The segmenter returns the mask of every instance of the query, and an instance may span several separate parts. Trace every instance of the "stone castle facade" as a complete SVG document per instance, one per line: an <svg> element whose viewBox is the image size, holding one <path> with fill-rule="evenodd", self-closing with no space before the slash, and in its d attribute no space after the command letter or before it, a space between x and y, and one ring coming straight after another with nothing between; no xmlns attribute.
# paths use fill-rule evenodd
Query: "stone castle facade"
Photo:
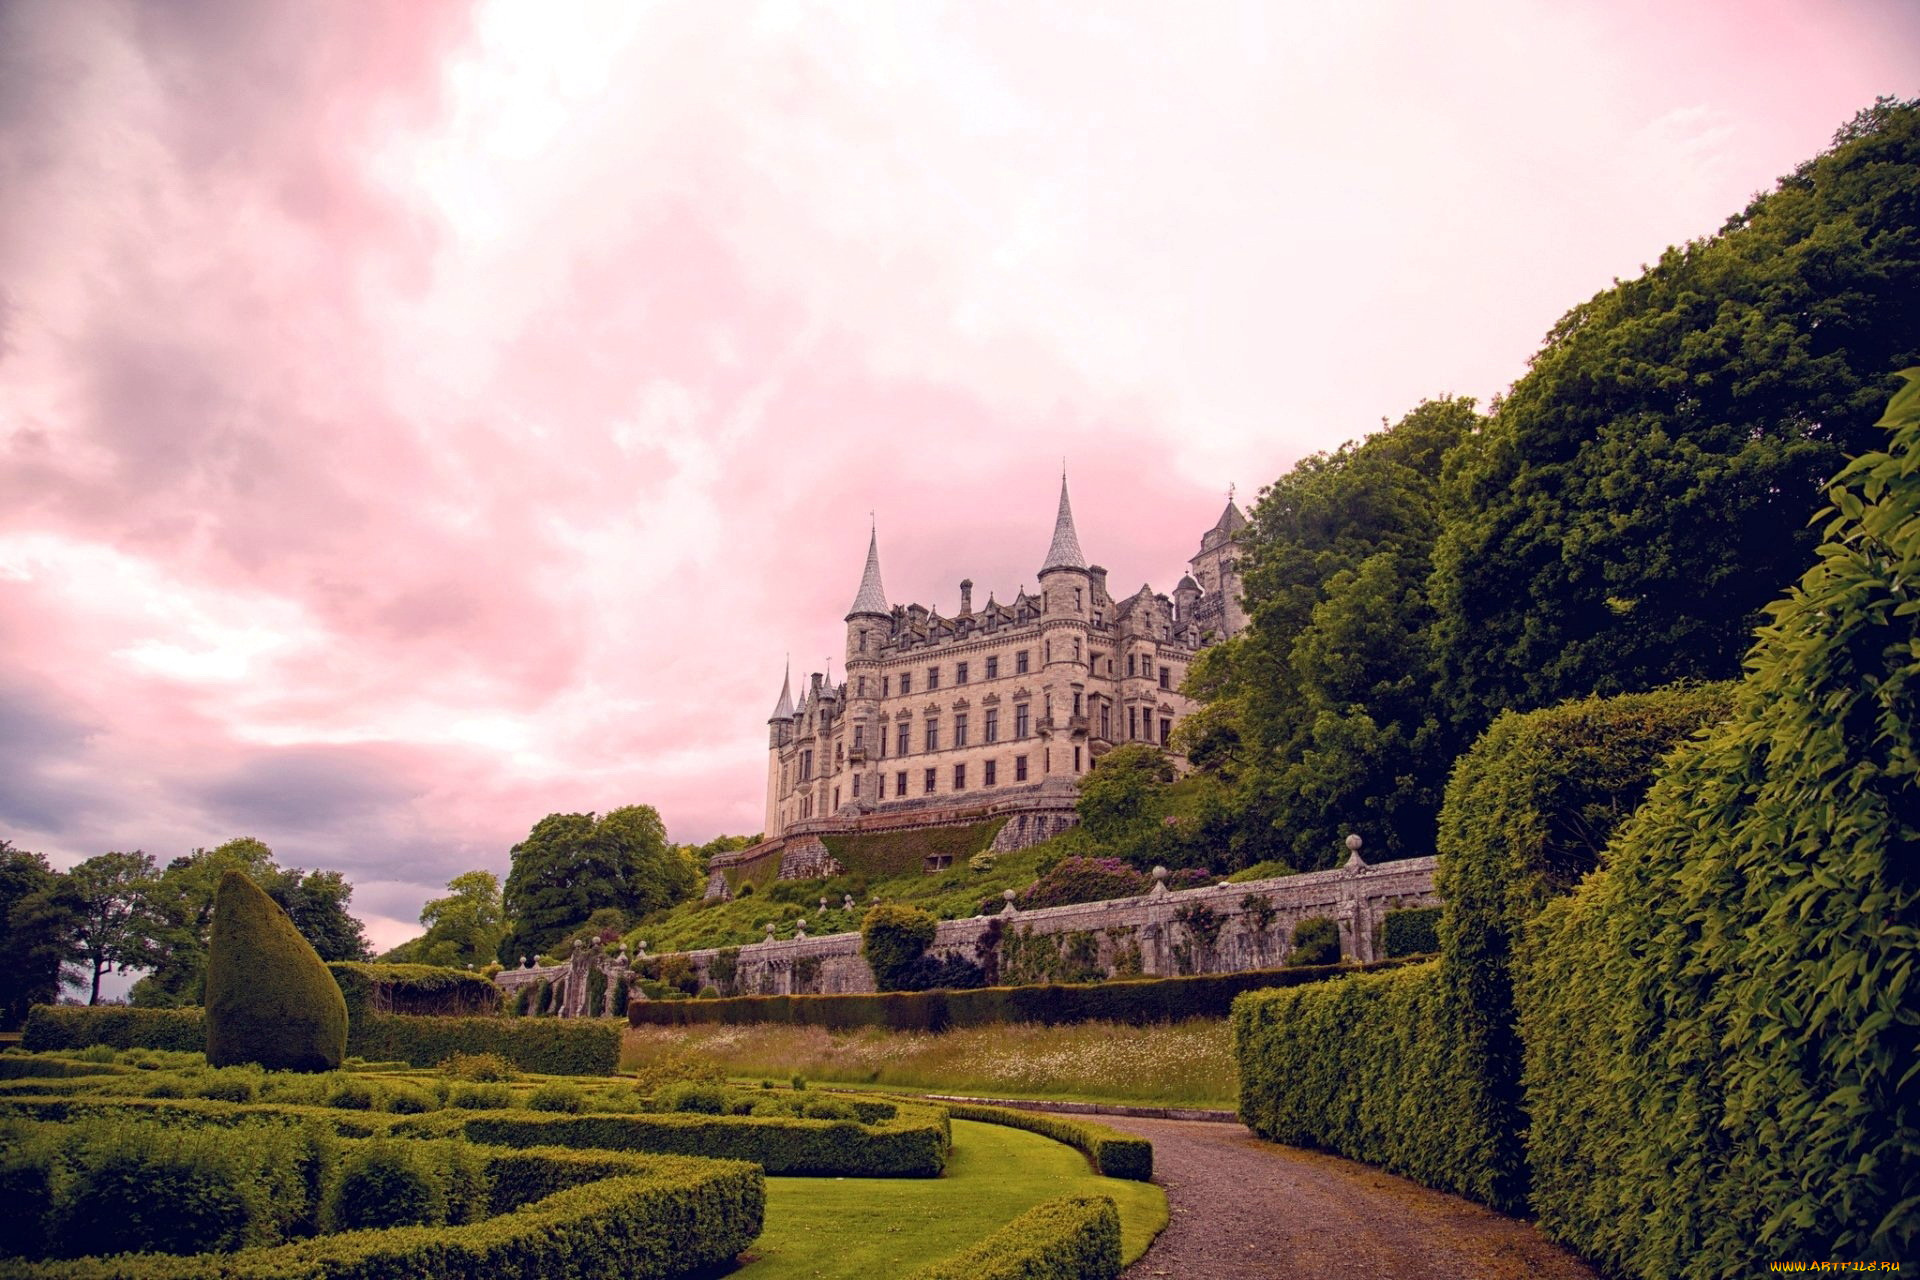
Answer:
<svg viewBox="0 0 1920 1280"><path fill-rule="evenodd" d="M919 604L890 604L882 587L876 531L847 622L843 680L813 672L796 705L788 678L770 720L764 835L768 841L832 824L864 827L926 811L976 811L1026 795L1072 802L1078 780L1106 750L1132 741L1163 745L1193 705L1180 691L1192 659L1204 646L1237 634L1246 626L1234 538L1248 523L1231 498L1170 597L1145 586L1123 599L1110 595L1105 568L1088 564L1079 545L1064 475L1053 536L1038 576L1039 592L974 608L971 580L961 581L959 612L947 618Z"/></svg>

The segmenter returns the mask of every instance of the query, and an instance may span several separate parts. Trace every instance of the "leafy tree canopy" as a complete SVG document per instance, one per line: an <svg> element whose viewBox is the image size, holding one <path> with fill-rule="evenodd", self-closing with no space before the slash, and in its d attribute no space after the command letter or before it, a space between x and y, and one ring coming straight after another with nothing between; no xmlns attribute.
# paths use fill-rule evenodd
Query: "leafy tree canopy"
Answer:
<svg viewBox="0 0 1920 1280"><path fill-rule="evenodd" d="M483 965L494 960L507 931L500 881L493 873L481 869L460 874L447 883L448 895L427 901L420 914L420 922L427 927L425 934L389 951L382 960L399 963L419 963L455 967Z"/></svg>
<svg viewBox="0 0 1920 1280"><path fill-rule="evenodd" d="M596 817L593 813L551 814L537 822L526 839L511 849L512 866L504 890L504 906L511 925L497 952L502 964L517 965L522 956L546 953L602 908L614 908L635 919L694 895L700 883L693 861L668 844L661 817L652 806L632 804Z"/></svg>

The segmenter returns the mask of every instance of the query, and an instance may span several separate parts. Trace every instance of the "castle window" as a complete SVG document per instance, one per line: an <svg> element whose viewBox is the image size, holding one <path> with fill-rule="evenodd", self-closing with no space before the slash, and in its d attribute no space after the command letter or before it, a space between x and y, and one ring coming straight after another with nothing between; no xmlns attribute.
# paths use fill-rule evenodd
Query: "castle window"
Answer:
<svg viewBox="0 0 1920 1280"><path fill-rule="evenodd" d="M1075 588L1075 611L1080 612L1083 608L1083 589Z"/></svg>
<svg viewBox="0 0 1920 1280"><path fill-rule="evenodd" d="M996 785L996 761L988 760L983 763L984 779L984 785L990 787Z"/></svg>
<svg viewBox="0 0 1920 1280"><path fill-rule="evenodd" d="M805 782L811 780L813 756L812 750L808 749L801 752L800 761L800 781Z"/></svg>
<svg viewBox="0 0 1920 1280"><path fill-rule="evenodd" d="M1083 694L1076 691L1073 695L1073 707L1072 714L1077 717L1083 715Z"/></svg>
<svg viewBox="0 0 1920 1280"><path fill-rule="evenodd" d="M933 752L939 750L939 722L937 718L929 718L925 723L925 740L924 751Z"/></svg>
<svg viewBox="0 0 1920 1280"><path fill-rule="evenodd" d="M1073 748L1074 756L1074 770L1076 773L1082 770L1082 748L1078 746Z"/></svg>
<svg viewBox="0 0 1920 1280"><path fill-rule="evenodd" d="M840 788L836 786L833 791L833 807L837 810L840 806Z"/></svg>
<svg viewBox="0 0 1920 1280"><path fill-rule="evenodd" d="M1021 755L1015 757L1015 782L1026 781L1028 776L1027 756Z"/></svg>
<svg viewBox="0 0 1920 1280"><path fill-rule="evenodd" d="M966 790L966 766L963 762L953 766L953 786L956 791Z"/></svg>
<svg viewBox="0 0 1920 1280"><path fill-rule="evenodd" d="M1161 745L1165 746L1169 739L1170 735L1172 720L1167 718L1161 718L1159 722L1160 736L1159 740Z"/></svg>
<svg viewBox="0 0 1920 1280"><path fill-rule="evenodd" d="M883 801L886 797L887 781L886 774L884 772L877 774L877 798Z"/></svg>
<svg viewBox="0 0 1920 1280"><path fill-rule="evenodd" d="M890 677L883 675L882 684L882 698L890 696Z"/></svg>
<svg viewBox="0 0 1920 1280"><path fill-rule="evenodd" d="M896 795L901 798L906 798L908 787L908 775L906 771L896 771Z"/></svg>
<svg viewBox="0 0 1920 1280"><path fill-rule="evenodd" d="M1163 666L1158 669L1158 684L1160 688L1166 689L1170 688L1170 668Z"/></svg>
<svg viewBox="0 0 1920 1280"><path fill-rule="evenodd" d="M1103 702L1101 706L1101 737L1105 740L1111 741L1111 706Z"/></svg>
<svg viewBox="0 0 1920 1280"><path fill-rule="evenodd" d="M954 719L954 747L965 747L968 743L968 716L964 714L957 714Z"/></svg>
<svg viewBox="0 0 1920 1280"><path fill-rule="evenodd" d="M998 739L998 709L989 709L985 712L984 739L986 743L995 743Z"/></svg>
<svg viewBox="0 0 1920 1280"><path fill-rule="evenodd" d="M1138 707L1128 707L1128 739L1132 740L1138 737Z"/></svg>
<svg viewBox="0 0 1920 1280"><path fill-rule="evenodd" d="M939 688L940 668L937 666L932 666L927 669L927 689L931 691Z"/></svg>
<svg viewBox="0 0 1920 1280"><path fill-rule="evenodd" d="M1015 675L1024 675L1029 673L1029 658L1028 651L1022 650L1015 653Z"/></svg>
<svg viewBox="0 0 1920 1280"><path fill-rule="evenodd" d="M1014 735L1015 739L1025 739L1029 734L1029 707L1025 704L1015 704Z"/></svg>
<svg viewBox="0 0 1920 1280"><path fill-rule="evenodd" d="M997 656L990 656L985 659L985 678L989 680L998 678L999 672L999 660Z"/></svg>
<svg viewBox="0 0 1920 1280"><path fill-rule="evenodd" d="M860 724L853 725L853 748L856 750L862 749L864 745L864 725Z"/></svg>
<svg viewBox="0 0 1920 1280"><path fill-rule="evenodd" d="M909 673L901 673L900 690L902 697L911 693L911 677Z"/></svg>
<svg viewBox="0 0 1920 1280"><path fill-rule="evenodd" d="M1136 675L1136 657L1132 654L1128 654L1128 674L1131 678Z"/></svg>
<svg viewBox="0 0 1920 1280"><path fill-rule="evenodd" d="M963 661L957 663L955 680L956 684L965 684L969 682L969 664Z"/></svg>
<svg viewBox="0 0 1920 1280"><path fill-rule="evenodd" d="M866 697L867 687L867 677L864 675L858 677L858 696L862 698Z"/></svg>
<svg viewBox="0 0 1920 1280"><path fill-rule="evenodd" d="M788 766L784 765L781 766L780 781L780 789L783 794L789 787L789 775Z"/></svg>
<svg viewBox="0 0 1920 1280"><path fill-rule="evenodd" d="M897 726L896 733L896 754L904 756L910 753L910 724L902 720Z"/></svg>
<svg viewBox="0 0 1920 1280"><path fill-rule="evenodd" d="M1073 661L1078 662L1081 658L1081 645L1078 639L1073 641Z"/></svg>
<svg viewBox="0 0 1920 1280"><path fill-rule="evenodd" d="M851 785L851 793L854 798L859 798L861 794L861 775L856 773L852 776Z"/></svg>
<svg viewBox="0 0 1920 1280"><path fill-rule="evenodd" d="M936 790L936 784L937 768L929 767L924 770L924 780L923 789L925 794L934 794Z"/></svg>

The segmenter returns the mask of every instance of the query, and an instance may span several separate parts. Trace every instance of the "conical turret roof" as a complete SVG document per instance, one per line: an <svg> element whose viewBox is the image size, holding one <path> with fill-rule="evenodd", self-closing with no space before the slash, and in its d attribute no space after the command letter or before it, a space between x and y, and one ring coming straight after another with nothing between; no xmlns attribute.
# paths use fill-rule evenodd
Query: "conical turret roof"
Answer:
<svg viewBox="0 0 1920 1280"><path fill-rule="evenodd" d="M1047 557L1040 570L1042 574L1058 568L1086 570L1087 563L1079 545L1070 507L1066 478L1063 472L1056 524Z"/></svg>
<svg viewBox="0 0 1920 1280"><path fill-rule="evenodd" d="M791 719L794 713L790 687L790 662L788 667L783 673L783 683L781 693L778 701L770 719L775 720Z"/></svg>
<svg viewBox="0 0 1920 1280"><path fill-rule="evenodd" d="M877 528L870 536L870 543L863 574L856 597L847 617L866 614L886 616L889 610L881 580L877 548Z"/></svg>

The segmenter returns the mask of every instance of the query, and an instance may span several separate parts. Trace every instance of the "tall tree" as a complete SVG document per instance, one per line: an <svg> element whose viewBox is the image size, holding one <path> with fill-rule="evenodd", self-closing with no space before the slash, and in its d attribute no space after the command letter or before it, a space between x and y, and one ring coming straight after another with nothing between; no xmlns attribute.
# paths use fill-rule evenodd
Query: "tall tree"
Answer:
<svg viewBox="0 0 1920 1280"><path fill-rule="evenodd" d="M66 968L72 956L70 903L65 907L48 899L58 879L44 855L15 848L9 841L0 838L0 954L6 957L0 968L0 1027L19 1027L32 1004L54 1002L66 980L77 981L77 973Z"/></svg>
<svg viewBox="0 0 1920 1280"><path fill-rule="evenodd" d="M493 873L481 869L460 874L447 883L448 895L427 901L420 914L420 922L427 927L425 934L390 951L384 958L391 961L454 966L478 966L494 959L507 932L500 881Z"/></svg>
<svg viewBox="0 0 1920 1280"><path fill-rule="evenodd" d="M1842 460L1880 444L1874 424L1897 371L1920 357L1920 104L1884 99L1839 132L1832 150L1801 166L1710 238L1666 251L1656 266L1577 307L1556 326L1528 372L1448 475L1452 520L1435 552L1436 655L1455 727L1469 736L1503 710L1535 708L1579 695L1645 690L1679 679L1735 676L1763 609L1812 552L1810 521Z"/></svg>
<svg viewBox="0 0 1920 1280"><path fill-rule="evenodd" d="M99 1004L101 978L109 972L151 967L157 939L165 934L164 918L156 916L151 902L156 874L155 859L141 851L115 852L98 855L74 866L66 877L78 908L72 940L91 976L89 1004Z"/></svg>
<svg viewBox="0 0 1920 1280"><path fill-rule="evenodd" d="M504 904L511 926L498 951L502 964L518 964L521 956L541 954L588 920L597 908L616 908L633 920L691 896L699 886L692 862L668 845L660 815L649 805L634 805L613 810L596 820L595 814L551 814L536 823L527 838L511 849L511 868L504 890Z"/></svg>

